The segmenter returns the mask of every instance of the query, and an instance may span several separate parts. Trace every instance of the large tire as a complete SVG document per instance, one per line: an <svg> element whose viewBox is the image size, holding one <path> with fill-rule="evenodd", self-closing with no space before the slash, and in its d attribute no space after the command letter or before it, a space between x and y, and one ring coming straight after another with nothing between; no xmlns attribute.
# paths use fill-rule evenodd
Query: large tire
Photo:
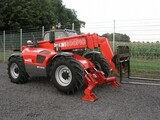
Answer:
<svg viewBox="0 0 160 120"><path fill-rule="evenodd" d="M8 62L8 73L9 77L11 80L11 82L19 84L26 83L28 81L28 77L29 77L25 69L24 63L22 57L16 57L18 56L14 57L11 57Z"/></svg>
<svg viewBox="0 0 160 120"><path fill-rule="evenodd" d="M85 55L84 57L90 60L95 66L97 70L100 70L104 72L106 78L107 77L110 75L110 66L106 59L105 59L101 53L95 53L97 52L93 53L90 53Z"/></svg>
<svg viewBox="0 0 160 120"><path fill-rule="evenodd" d="M67 94L72 94L78 90L79 89L83 87L84 83L84 71L79 62L77 62L74 58L70 57L66 57L62 56L57 58L52 62L50 72L50 74L49 74L51 78L51 80L52 80L55 87L60 91Z"/></svg>

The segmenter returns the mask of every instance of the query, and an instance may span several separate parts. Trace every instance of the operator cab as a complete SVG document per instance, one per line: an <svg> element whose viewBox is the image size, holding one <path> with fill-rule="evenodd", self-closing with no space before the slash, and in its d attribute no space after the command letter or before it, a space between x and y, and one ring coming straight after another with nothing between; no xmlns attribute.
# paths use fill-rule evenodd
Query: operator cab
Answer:
<svg viewBox="0 0 160 120"><path fill-rule="evenodd" d="M71 30L67 29L61 30L63 29L56 29L58 30L53 30L45 32L43 40L51 40L49 39L50 37L50 33L53 34L54 34L55 39L60 38L62 38L70 36L76 36L77 35L76 31Z"/></svg>
<svg viewBox="0 0 160 120"><path fill-rule="evenodd" d="M76 33L76 31L65 29L66 30L61 30L57 29L59 30L54 30L48 31L45 33L44 38L43 40L46 41L44 40L48 41L48 39L50 43L54 43L57 38L58 41L58 38L63 38L68 37L75 36L79 35ZM68 52L77 53L75 54L83 55L84 51L84 49L71 49L69 50L68 48L67 50L63 50L63 51ZM55 51L61 51L61 48L59 44L54 44L54 47Z"/></svg>

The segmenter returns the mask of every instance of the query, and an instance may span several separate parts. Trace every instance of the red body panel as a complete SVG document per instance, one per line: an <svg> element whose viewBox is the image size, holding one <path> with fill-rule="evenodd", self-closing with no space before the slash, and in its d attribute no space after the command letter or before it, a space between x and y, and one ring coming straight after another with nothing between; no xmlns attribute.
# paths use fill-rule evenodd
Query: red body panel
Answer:
<svg viewBox="0 0 160 120"><path fill-rule="evenodd" d="M48 40L43 40L45 41L39 41L38 44L39 48L44 48L52 50L54 49L54 45L49 42Z"/></svg>
<svg viewBox="0 0 160 120"><path fill-rule="evenodd" d="M25 64L30 64L44 66L44 67L48 65L49 64L51 59L56 55L59 53L57 52L56 52L53 50L45 48L37 48L31 47L33 48L25 48L22 53L22 54ZM88 64L88 61L90 61L85 58L76 54L73 54L73 57L82 64L83 68L86 69L90 67ZM37 60L37 55L40 55L45 57L45 59L43 63L38 63ZM45 51L51 52L49 54L45 54L40 52ZM45 43L45 44L49 44L47 43L49 42ZM30 59L32 60L29 60Z"/></svg>
<svg viewBox="0 0 160 120"><path fill-rule="evenodd" d="M25 48L22 53L22 54L25 64L31 64L41 66L47 66L48 65L50 60L51 60L53 56L57 54L58 53L54 51L49 49L40 48L36 48L32 47L34 48ZM45 57L45 59L43 63L38 63L37 60L37 55L40 55ZM50 52L50 54L46 54L40 53L45 50L46 50Z"/></svg>
<svg viewBox="0 0 160 120"><path fill-rule="evenodd" d="M110 45L109 40L103 37L102 37L98 39L100 40L99 41L100 49L103 55L109 63L112 70L116 73L118 73L118 71L115 66L115 65L112 60L112 59L114 56L114 54Z"/></svg>

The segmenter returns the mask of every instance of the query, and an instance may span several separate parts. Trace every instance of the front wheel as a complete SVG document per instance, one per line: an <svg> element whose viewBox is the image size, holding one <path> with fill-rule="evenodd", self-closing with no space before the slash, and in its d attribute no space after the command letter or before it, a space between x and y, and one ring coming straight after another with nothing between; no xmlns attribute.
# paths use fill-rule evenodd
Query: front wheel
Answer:
<svg viewBox="0 0 160 120"><path fill-rule="evenodd" d="M50 75L51 79L52 80L55 87L60 91L67 94L72 94L82 87L84 84L84 71L79 62L77 62L74 58L70 57L65 57L61 56L61 57L56 58L52 63L50 71Z"/></svg>
<svg viewBox="0 0 160 120"><path fill-rule="evenodd" d="M11 57L8 62L8 73L9 77L11 80L11 82L16 83L23 83L27 82L29 76L28 75L25 70L25 68L23 60L21 57Z"/></svg>

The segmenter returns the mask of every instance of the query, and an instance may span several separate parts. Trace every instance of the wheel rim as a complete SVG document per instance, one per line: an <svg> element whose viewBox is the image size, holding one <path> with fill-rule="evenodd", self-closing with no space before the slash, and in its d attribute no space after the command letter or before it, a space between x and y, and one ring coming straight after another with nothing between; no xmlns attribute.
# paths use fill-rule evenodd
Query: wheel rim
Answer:
<svg viewBox="0 0 160 120"><path fill-rule="evenodd" d="M66 66L64 65L62 65L58 67L55 72L55 77L57 82L62 86L67 86L71 83L72 79L72 73L70 69Z"/></svg>
<svg viewBox="0 0 160 120"><path fill-rule="evenodd" d="M19 68L17 64L16 63L12 63L10 67L10 71L11 75L14 79L17 79L19 75Z"/></svg>

